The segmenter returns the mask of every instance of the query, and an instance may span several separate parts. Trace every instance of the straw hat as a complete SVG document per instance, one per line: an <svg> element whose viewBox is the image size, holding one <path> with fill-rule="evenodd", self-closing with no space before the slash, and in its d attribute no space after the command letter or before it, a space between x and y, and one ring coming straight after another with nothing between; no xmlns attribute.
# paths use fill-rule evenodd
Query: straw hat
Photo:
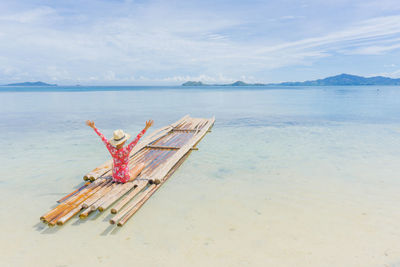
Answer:
<svg viewBox="0 0 400 267"><path fill-rule="evenodd" d="M112 138L108 141L114 146L116 146L122 143L130 138L130 135L124 132L124 131L120 129L113 131L113 138Z"/></svg>

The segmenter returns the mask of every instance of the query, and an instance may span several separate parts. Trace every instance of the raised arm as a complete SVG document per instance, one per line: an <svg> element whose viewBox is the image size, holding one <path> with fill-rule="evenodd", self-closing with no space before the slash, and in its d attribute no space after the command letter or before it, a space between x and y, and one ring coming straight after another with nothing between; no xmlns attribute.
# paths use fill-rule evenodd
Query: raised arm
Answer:
<svg viewBox="0 0 400 267"><path fill-rule="evenodd" d="M88 120L87 122L86 120L86 125L87 125L92 128L101 139L106 146L109 151L110 151L110 153L113 148L113 146L109 143L108 139L104 137L104 136L95 126L94 122Z"/></svg>
<svg viewBox="0 0 400 267"><path fill-rule="evenodd" d="M150 121L146 121L146 125L145 127L136 137L127 147L128 151L131 151L136 144L137 144L140 139L145 133L153 124L154 123L153 120L148 120Z"/></svg>

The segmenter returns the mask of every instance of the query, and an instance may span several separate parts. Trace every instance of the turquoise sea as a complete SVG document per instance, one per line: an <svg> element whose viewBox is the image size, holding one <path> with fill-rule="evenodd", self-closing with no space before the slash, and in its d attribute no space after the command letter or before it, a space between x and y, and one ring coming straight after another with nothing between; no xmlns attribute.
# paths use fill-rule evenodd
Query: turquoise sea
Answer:
<svg viewBox="0 0 400 267"><path fill-rule="evenodd" d="M400 266L400 87L382 86L286 87L66 87L0 87L0 160L1 164L0 197L3 209L1 216L1 266L263 266ZM39 217L55 205L55 201L82 183L82 175L108 159L108 153L98 137L84 122L90 118L107 137L119 127L134 135L142 129L147 118L155 120L154 130L173 122L187 114L196 117L217 117L214 129L200 142L199 147L170 179L122 229L108 225L109 211L91 216L83 222L75 218L61 228L49 228L39 222Z"/></svg>

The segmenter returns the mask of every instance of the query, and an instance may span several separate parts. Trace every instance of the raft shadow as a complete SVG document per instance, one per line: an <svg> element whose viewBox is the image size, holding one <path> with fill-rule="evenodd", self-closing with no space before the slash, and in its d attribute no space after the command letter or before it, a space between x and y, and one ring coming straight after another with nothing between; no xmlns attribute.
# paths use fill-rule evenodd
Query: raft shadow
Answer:
<svg viewBox="0 0 400 267"><path fill-rule="evenodd" d="M110 235L115 235L120 231L122 227L119 227L115 224L111 224L99 235L104 236L106 236L112 234Z"/></svg>
<svg viewBox="0 0 400 267"><path fill-rule="evenodd" d="M104 212L99 212L97 209L96 211L91 213L88 217L87 219L94 220L95 220L100 217L103 213Z"/></svg>
<svg viewBox="0 0 400 267"><path fill-rule="evenodd" d="M115 216L116 214L109 213L103 220L104 221L109 222L111 218Z"/></svg>
<svg viewBox="0 0 400 267"><path fill-rule="evenodd" d="M42 230L41 234L54 234L58 232L62 227L58 227L54 226L55 227L47 227L43 232Z"/></svg>
<svg viewBox="0 0 400 267"><path fill-rule="evenodd" d="M106 236L110 234L110 233L114 228L115 227L117 226L113 225L110 224L100 235L102 236Z"/></svg>
<svg viewBox="0 0 400 267"><path fill-rule="evenodd" d="M49 227L44 223L43 222L39 222L37 223L31 227L34 228L35 228L36 231L40 232Z"/></svg>
<svg viewBox="0 0 400 267"><path fill-rule="evenodd" d="M44 223L43 222L39 222L32 226L37 232L40 232L40 234L53 234L57 233L60 229L62 227L55 227L57 226L51 227L50 227Z"/></svg>
<svg viewBox="0 0 400 267"><path fill-rule="evenodd" d="M77 217L74 223L70 223L74 226L78 226L86 222L86 220L83 220L78 217Z"/></svg>

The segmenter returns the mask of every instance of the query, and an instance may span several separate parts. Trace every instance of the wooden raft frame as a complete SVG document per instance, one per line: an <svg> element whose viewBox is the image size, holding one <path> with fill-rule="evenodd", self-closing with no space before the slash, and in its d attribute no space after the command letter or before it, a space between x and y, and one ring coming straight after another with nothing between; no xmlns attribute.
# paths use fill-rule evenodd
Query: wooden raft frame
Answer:
<svg viewBox="0 0 400 267"><path fill-rule="evenodd" d="M132 167L143 162L146 166L135 180L124 184L112 182L112 161L110 160L104 163L85 175L83 180L87 181L83 186L67 195L58 201L59 205L40 217L41 221L51 226L64 224L73 217L79 213L79 218L84 219L91 213L97 210L101 212L112 206L111 213L116 214L109 222L122 227L165 182L179 167L186 159L192 151L198 149L196 146L207 133L210 132L216 119L214 117L209 119L192 118L187 115L176 122L168 126L158 129L148 136L142 139L134 148L130 154L129 166Z"/></svg>

